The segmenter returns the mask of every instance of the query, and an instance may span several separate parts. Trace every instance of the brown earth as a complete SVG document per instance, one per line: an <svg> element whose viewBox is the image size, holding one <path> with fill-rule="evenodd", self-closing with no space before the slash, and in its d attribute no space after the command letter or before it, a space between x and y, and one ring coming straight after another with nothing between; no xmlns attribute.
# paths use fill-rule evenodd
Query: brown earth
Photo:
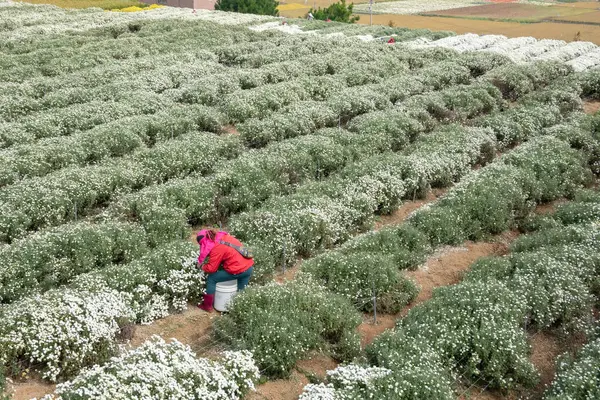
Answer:
<svg viewBox="0 0 600 400"><path fill-rule="evenodd" d="M592 2L588 2L582 1L581 2L565 3L556 3L555 5L559 7L572 8L596 8L596 9L600 8L600 6L597 1Z"/></svg>
<svg viewBox="0 0 600 400"><path fill-rule="evenodd" d="M173 338L184 344L189 345L197 351L201 347L205 347L212 342L211 333L212 322L221 314L217 312L208 313L199 309L195 304L189 304L187 309L183 313L173 314L147 325L136 325L130 345L136 348L155 334L166 340Z"/></svg>
<svg viewBox="0 0 600 400"><path fill-rule="evenodd" d="M591 100L589 101L585 101L583 105L583 109L585 113L589 114L593 114L599 111L600 111L600 101L595 100Z"/></svg>
<svg viewBox="0 0 600 400"><path fill-rule="evenodd" d="M308 378L299 372L294 370L288 379L281 379L267 382L257 387L257 391L249 394L246 398L248 400L297 400L300 393L302 393L303 389L309 382Z"/></svg>
<svg viewBox="0 0 600 400"><path fill-rule="evenodd" d="M374 230L378 230L389 225L396 225L401 223L414 211L427 204L431 203L444 194L448 189L435 189L427 193L426 199L411 201L407 201L402 204L403 205L391 214L381 216L374 226Z"/></svg>
<svg viewBox="0 0 600 400"><path fill-rule="evenodd" d="M591 11L579 14L563 16L556 16L549 19L557 21L563 21L576 22L586 24L600 24L600 11L595 11L589 10Z"/></svg>
<svg viewBox="0 0 600 400"><path fill-rule="evenodd" d="M557 357L565 353L575 354L586 342L586 337L582 333L571 335L567 338L558 334L544 331L529 334L529 340L532 350L530 359L540 374L540 382L529 394L528 398L540 398L554 378L556 371L556 365Z"/></svg>
<svg viewBox="0 0 600 400"><path fill-rule="evenodd" d="M31 379L25 382L18 382L8 383L6 393L12 394L11 400L28 400L34 398L38 398L53 392L56 386L56 385L45 382L39 379Z"/></svg>
<svg viewBox="0 0 600 400"><path fill-rule="evenodd" d="M595 9L591 8L572 8L513 3L498 3L478 6L465 7L446 10L432 11L423 15L436 15L443 16L460 17L521 20L538 21L550 18L565 19L584 14L594 13Z"/></svg>
<svg viewBox="0 0 600 400"><path fill-rule="evenodd" d="M402 313L404 315L413 307L431 298L434 289L441 286L445 286L455 284L461 281L463 274L473 262L482 257L507 254L510 244L519 234L514 231L509 231L495 237L493 241L487 242L473 242L469 241L458 247L445 247L440 249L430 256L424 264L415 271L409 271L405 274L416 281L419 285L421 289L415 301L406 307Z"/></svg>
<svg viewBox="0 0 600 400"><path fill-rule="evenodd" d="M537 206L534 212L537 214L541 215L553 213L556 209L557 206L567 203L569 201L566 199L558 199L556 200L545 204L539 205Z"/></svg>
<svg viewBox="0 0 600 400"><path fill-rule="evenodd" d="M540 382L535 393L541 396L547 385L549 385L553 379L555 374L555 363L558 356L564 352L564 350L561 345L559 339L550 333L542 332L538 332L538 333L531 335L529 341L531 345L532 351L530 359L540 374Z"/></svg>
<svg viewBox="0 0 600 400"><path fill-rule="evenodd" d="M559 39L569 42L574 40L576 33L580 32L579 40L584 41L590 41L600 46L600 26L592 25L551 22L545 22L526 24L514 22L509 22L428 16L385 14L373 15L373 24L386 25L391 22L397 27L404 27L414 29L429 29L435 31L443 30L450 31L460 34L468 33L487 34L500 34L509 37L531 36L540 39ZM358 23L369 24L369 16L362 14Z"/></svg>
<svg viewBox="0 0 600 400"><path fill-rule="evenodd" d="M364 348L373 342L377 336L378 336L386 330L393 329L400 314L395 315L385 314L377 316L377 322L375 323L372 315L366 314L362 323L359 325L358 330L361 340L361 348Z"/></svg>
<svg viewBox="0 0 600 400"><path fill-rule="evenodd" d="M239 135L239 133L237 129L234 125L226 125L223 129L224 132L228 134Z"/></svg>
<svg viewBox="0 0 600 400"><path fill-rule="evenodd" d="M314 376L321 380L325 379L328 370L331 370L336 368L338 364L334 359L327 355L321 354L314 351L308 358L299 361L296 365L296 369L302 373L307 376Z"/></svg>

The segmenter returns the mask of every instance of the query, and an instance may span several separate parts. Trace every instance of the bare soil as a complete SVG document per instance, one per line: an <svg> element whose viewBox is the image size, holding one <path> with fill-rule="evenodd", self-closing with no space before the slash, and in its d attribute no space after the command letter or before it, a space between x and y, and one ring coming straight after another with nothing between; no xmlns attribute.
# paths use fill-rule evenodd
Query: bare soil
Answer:
<svg viewBox="0 0 600 400"><path fill-rule="evenodd" d="M157 335L166 340L173 338L185 344L197 349L201 346L206 346L211 340L211 328L214 319L221 314L215 311L208 313L200 309L195 304L189 304L187 309L183 313L170 315L165 318L155 321L151 324L147 325L137 325L130 343L131 346L136 347L140 345L154 335Z"/></svg>
<svg viewBox="0 0 600 400"><path fill-rule="evenodd" d="M373 342L377 336L378 336L386 330L393 329L400 314L395 315L385 314L377 316L377 322L375 323L372 315L365 314L364 317L363 322L359 325L358 330L361 340L361 347L364 348Z"/></svg>
<svg viewBox="0 0 600 400"><path fill-rule="evenodd" d="M312 376L316 377L321 380L325 379L328 370L332 370L336 368L338 364L334 359L327 355L313 352L307 359L301 360L296 364L296 369L300 372L307 376Z"/></svg>
<svg viewBox="0 0 600 400"><path fill-rule="evenodd" d="M310 382L306 376L295 370L293 370L289 378L269 381L257 387L257 391L249 394L245 399L252 400L297 400L304 387Z"/></svg>
<svg viewBox="0 0 600 400"><path fill-rule="evenodd" d="M473 262L482 257L497 255L503 255L507 253L511 242L519 235L514 231L510 231L497 236L492 242L467 242L459 247L444 247L435 252L424 264L414 271L409 271L405 274L415 280L421 288L420 292L415 301L406 307L402 314L404 315L413 307L431 298L434 289L441 286L445 286L455 284L461 281L463 274Z"/></svg>
<svg viewBox="0 0 600 400"><path fill-rule="evenodd" d="M536 206L535 213L540 215L549 214L553 213L559 205L567 203L569 201L566 199L557 199L557 200L544 204Z"/></svg>
<svg viewBox="0 0 600 400"><path fill-rule="evenodd" d="M556 372L555 367L556 358L565 351L564 350L561 345L559 339L550 333L540 332L530 336L530 342L532 349L530 359L540 374L540 382L535 391L537 395L541 395L545 389L552 381Z"/></svg>
<svg viewBox="0 0 600 400"><path fill-rule="evenodd" d="M223 129L224 132L228 134L239 135L239 133L237 129L234 125L226 125Z"/></svg>
<svg viewBox="0 0 600 400"><path fill-rule="evenodd" d="M428 12L424 15L434 15L460 17L518 20L539 21L554 17L566 19L576 15L592 13L596 10L587 8L571 8L548 6L543 6L530 4L508 3L498 3L478 6L465 7L446 10Z"/></svg>
<svg viewBox="0 0 600 400"><path fill-rule="evenodd" d="M427 193L426 199L411 201L407 201L403 203L401 207L391 214L381 216L374 226L374 230L378 230L386 226L401 224L411 213L425 205L431 203L444 194L448 189L435 189Z"/></svg>
<svg viewBox="0 0 600 400"><path fill-rule="evenodd" d="M397 26L413 29L428 29L436 31L444 30L454 32L458 34L470 33L485 34L500 34L509 37L531 36L540 39L555 39L564 40L568 42L573 41L577 33L580 33L579 40L592 42L600 46L600 26L580 23L566 23L552 22L526 23L480 20L464 18L454 18L412 15L380 14L372 16L373 24L386 25L390 22ZM369 15L361 15L358 23L369 24Z"/></svg>
<svg viewBox="0 0 600 400"><path fill-rule="evenodd" d="M39 398L54 391L56 385L45 382L40 379L34 378L35 379L30 379L24 382L9 382L7 386L7 394L12 395L11 399L16 400L28 400L34 398Z"/></svg>
<svg viewBox="0 0 600 400"><path fill-rule="evenodd" d="M600 101L596 100L591 100L589 101L585 101L583 105L583 109L585 113L590 114L594 114L599 111L600 111Z"/></svg>

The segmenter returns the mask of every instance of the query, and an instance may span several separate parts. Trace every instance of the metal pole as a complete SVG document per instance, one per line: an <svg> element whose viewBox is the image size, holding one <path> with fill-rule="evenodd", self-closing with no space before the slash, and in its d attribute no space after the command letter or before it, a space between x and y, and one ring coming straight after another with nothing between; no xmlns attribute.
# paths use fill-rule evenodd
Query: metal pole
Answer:
<svg viewBox="0 0 600 400"><path fill-rule="evenodd" d="M372 25L372 12L373 0L370 0L369 5L370 22L370 25Z"/></svg>
<svg viewBox="0 0 600 400"><path fill-rule="evenodd" d="M286 260L286 251L285 242L283 243L282 256L283 254L282 267L282 268L284 275L286 271L286 263L285 258Z"/></svg>
<svg viewBox="0 0 600 400"><path fill-rule="evenodd" d="M74 203L74 218L76 222L77 220L77 205L78 204Z"/></svg>
<svg viewBox="0 0 600 400"><path fill-rule="evenodd" d="M375 288L374 281L373 283L373 298L374 316L374 324L377 324L377 305Z"/></svg>

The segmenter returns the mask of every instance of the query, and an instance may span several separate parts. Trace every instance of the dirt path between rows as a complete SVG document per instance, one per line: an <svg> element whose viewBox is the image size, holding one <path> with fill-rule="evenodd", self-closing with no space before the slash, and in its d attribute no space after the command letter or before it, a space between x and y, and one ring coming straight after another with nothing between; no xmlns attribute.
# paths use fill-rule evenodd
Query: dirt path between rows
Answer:
<svg viewBox="0 0 600 400"><path fill-rule="evenodd" d="M600 100L587 100L589 101L584 101L583 106L583 111L588 114L593 114L599 111L600 111Z"/></svg>

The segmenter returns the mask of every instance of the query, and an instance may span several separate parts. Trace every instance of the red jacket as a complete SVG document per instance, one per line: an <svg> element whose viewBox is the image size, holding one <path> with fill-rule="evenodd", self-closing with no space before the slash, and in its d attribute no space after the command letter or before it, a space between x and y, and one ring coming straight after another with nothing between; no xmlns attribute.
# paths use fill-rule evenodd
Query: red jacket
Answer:
<svg viewBox="0 0 600 400"><path fill-rule="evenodd" d="M208 256L208 262L201 268L208 274L216 272L221 264L225 271L231 274L239 274L249 269L254 263L253 259L244 258L238 251L226 245L217 243L211 250ZM231 235L226 235L221 240L238 246L242 246L241 242Z"/></svg>

